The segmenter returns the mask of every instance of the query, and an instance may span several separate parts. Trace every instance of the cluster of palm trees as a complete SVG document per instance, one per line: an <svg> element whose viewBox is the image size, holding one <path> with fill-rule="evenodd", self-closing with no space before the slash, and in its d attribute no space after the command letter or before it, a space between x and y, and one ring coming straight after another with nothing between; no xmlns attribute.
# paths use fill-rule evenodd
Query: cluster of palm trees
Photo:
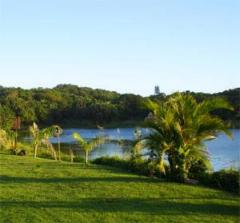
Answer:
<svg viewBox="0 0 240 223"><path fill-rule="evenodd" d="M147 101L146 106L152 111L146 119L145 122L145 126L150 130L150 134L141 137L137 142L134 148L136 155L144 148L148 148L155 154L157 158L155 161L162 173L166 174L166 167L168 167L170 174L174 179L182 182L186 180L190 169L192 165L200 160L206 163L208 162L208 157L204 143L207 140L215 139L218 133L223 132L229 136L231 135L227 125L219 118L211 114L211 112L217 109L232 109L230 105L225 100L216 98L198 103L192 96L188 94L177 93L173 96L168 98L163 102L156 102L149 100ZM167 156L168 164L164 161Z"/></svg>
<svg viewBox="0 0 240 223"><path fill-rule="evenodd" d="M61 161L61 151L60 136L63 132L62 128L60 126L56 125L52 125L52 126L41 129L38 126L35 122L34 122L29 128L30 135L34 153L34 158L38 157L39 150L42 146L43 147L47 148L47 151L52 155L53 159ZM106 139L106 137L100 135L95 138L89 140L83 139L79 133L75 132L72 135L73 139L75 139L81 149L84 151L85 155L85 163L88 164L88 157L90 152L95 148L100 145L104 143ZM7 149L12 148L14 148L14 142L15 138L14 131L5 131L7 130L0 129L0 147L3 147ZM53 145L49 139L56 136L57 140L57 153ZM74 155L72 150L70 147L70 151L71 161L73 161Z"/></svg>
<svg viewBox="0 0 240 223"><path fill-rule="evenodd" d="M57 125L54 125L40 130L36 123L33 123L33 125L29 127L32 139L32 143L34 150L34 156L36 159L38 151L38 150L41 145L46 145L48 150L50 151L54 159L57 160L61 161L60 134L61 135L63 131L61 127ZM105 137L99 136L90 140L86 140L82 138L80 134L76 132L75 131L72 135L73 139L75 139L85 154L85 163L88 164L88 158L89 154L93 149L102 144L105 142ZM58 141L58 157L53 146L49 139L51 138L49 137L57 137ZM73 152L71 151L70 153L72 157L73 156Z"/></svg>

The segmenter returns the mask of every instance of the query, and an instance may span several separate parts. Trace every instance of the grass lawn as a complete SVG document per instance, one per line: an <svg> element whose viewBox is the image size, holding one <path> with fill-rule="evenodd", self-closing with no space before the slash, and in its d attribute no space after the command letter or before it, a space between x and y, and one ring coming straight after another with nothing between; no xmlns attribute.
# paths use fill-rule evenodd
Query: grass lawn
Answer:
<svg viewBox="0 0 240 223"><path fill-rule="evenodd" d="M69 222L78 223L97 222L101 223L110 222L129 223L138 222L157 222L159 223L174 222L178 223L207 222L213 223L218 222L226 223L231 222L235 223L239 221L239 197L220 191L203 187L164 182L154 179L147 178L132 174L126 173L120 170L94 165L87 167L81 164L73 164L64 162L60 163L55 161L40 159L35 159L28 157L21 157L6 155L0 155L0 208L0 222L15 223L27 222L31 223L38 222Z"/></svg>

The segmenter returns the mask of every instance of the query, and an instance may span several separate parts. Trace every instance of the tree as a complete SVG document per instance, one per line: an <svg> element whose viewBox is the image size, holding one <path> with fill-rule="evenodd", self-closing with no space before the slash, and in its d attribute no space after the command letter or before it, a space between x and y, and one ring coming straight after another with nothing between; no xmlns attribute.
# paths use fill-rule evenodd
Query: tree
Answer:
<svg viewBox="0 0 240 223"><path fill-rule="evenodd" d="M46 145L48 149L50 149L54 158L55 160L56 158L56 153L52 145L49 140L50 137L57 136L55 135L59 133L58 132L62 131L61 127L55 125L45 128L41 130L39 129L37 124L36 123L32 123L34 124L29 128L32 138L32 142L34 149L34 158L38 158L37 157L38 150L42 143ZM60 154L60 145L58 145L59 152ZM60 160L60 155L59 158Z"/></svg>
<svg viewBox="0 0 240 223"><path fill-rule="evenodd" d="M52 135L53 136L57 137L58 147L58 153L59 161L61 161L61 154L60 139L60 135L61 135L63 131L61 127L57 125L53 125L49 130Z"/></svg>
<svg viewBox="0 0 240 223"><path fill-rule="evenodd" d="M5 106L4 106L0 104L0 128L6 130L10 130L12 128L14 117L14 113L9 107Z"/></svg>
<svg viewBox="0 0 240 223"><path fill-rule="evenodd" d="M56 130L56 127L55 126L51 126L51 127L43 129L41 134L42 136L42 143L46 145L47 149L51 152L52 156L56 161L57 159L57 155L55 150L52 144L49 139L49 138L53 136ZM58 147L59 149L59 146Z"/></svg>
<svg viewBox="0 0 240 223"><path fill-rule="evenodd" d="M32 142L34 149L34 158L37 158L37 155L38 149L41 143L42 137L39 129L37 124L34 122L32 126L29 127L29 130L32 137Z"/></svg>
<svg viewBox="0 0 240 223"><path fill-rule="evenodd" d="M169 98L164 102L158 103L148 100L146 104L147 106L153 113L151 117L146 119L146 127L150 129L150 134L142 138L140 141L144 147L152 150L157 154L160 171L165 172L164 157L167 156L171 174L175 180L182 182L188 177L188 172L193 162L196 162L200 160L207 162L208 159L204 145L205 140L212 140L216 138L218 133L223 132L229 136L231 135L226 124L219 118L210 114L213 110L221 108L228 109L232 109L230 105L225 100L218 98L216 98L199 103L189 94L176 93L176 94Z"/></svg>
<svg viewBox="0 0 240 223"><path fill-rule="evenodd" d="M75 132L74 131L73 135L72 135L75 140L79 143L80 147L84 150L85 156L85 162L86 166L88 163L88 159L89 151L90 153L93 149L102 144L105 142L105 138L101 136L94 138L88 141L83 139L79 133Z"/></svg>

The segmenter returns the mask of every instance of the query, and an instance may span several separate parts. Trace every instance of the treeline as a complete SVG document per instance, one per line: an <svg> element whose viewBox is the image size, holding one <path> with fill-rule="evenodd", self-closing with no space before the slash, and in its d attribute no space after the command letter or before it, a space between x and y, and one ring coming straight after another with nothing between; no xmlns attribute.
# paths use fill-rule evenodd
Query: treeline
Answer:
<svg viewBox="0 0 240 223"><path fill-rule="evenodd" d="M52 89L44 88L39 88L27 90L20 88L12 88L0 87L0 128L10 128L12 124L12 121L16 115L20 115L23 125L28 125L34 122L36 122L43 126L55 123L64 126L68 125L72 127L85 126L108 125L110 123L114 123L117 125L121 123L140 123L147 116L149 112L143 105L146 98L138 95L130 94L120 94L116 92L97 89L96 90L84 87L80 87L73 85L66 84L62 85L58 85ZM215 94L209 94L189 92L188 93L193 95L198 101L211 97L222 97L229 101L234 108L233 112L222 110L216 111L215 113L224 119L231 122L235 127L239 126L240 88L238 88ZM168 96L160 93L156 95L149 97L155 100L165 100Z"/></svg>

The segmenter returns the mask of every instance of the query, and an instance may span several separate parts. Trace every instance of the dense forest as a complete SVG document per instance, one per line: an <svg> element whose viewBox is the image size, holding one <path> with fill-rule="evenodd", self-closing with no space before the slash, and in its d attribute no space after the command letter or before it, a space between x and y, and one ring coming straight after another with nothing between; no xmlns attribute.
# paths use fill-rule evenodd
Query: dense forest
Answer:
<svg viewBox="0 0 240 223"><path fill-rule="evenodd" d="M26 126L34 121L43 126L51 124L57 124L70 127L95 127L96 125L113 126L129 126L141 123L149 112L144 106L144 102L146 98L139 95L129 94L121 94L111 91L74 86L76 85L62 84L51 89L47 88L38 88L29 90L18 88L12 88L0 87L0 128L10 128L15 116L20 115L23 126ZM233 106L234 111L219 110L214 112L218 116L231 123L232 127L239 127L240 113L240 87L219 93L211 94L189 92L185 92L192 95L199 101L210 98L217 97L224 97ZM154 100L164 100L170 96L157 91L155 95L149 97Z"/></svg>

